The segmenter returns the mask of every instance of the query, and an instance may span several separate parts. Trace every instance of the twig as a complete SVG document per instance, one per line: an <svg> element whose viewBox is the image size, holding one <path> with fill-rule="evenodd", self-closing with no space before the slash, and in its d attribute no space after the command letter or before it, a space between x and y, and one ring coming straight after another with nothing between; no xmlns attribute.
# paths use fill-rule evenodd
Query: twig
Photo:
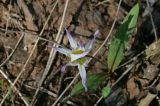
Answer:
<svg viewBox="0 0 160 106"><path fill-rule="evenodd" d="M14 86L15 91L16 91L25 104L27 106L29 106L29 104L27 100L23 97L21 93L17 88L18 87ZM12 85L13 85L13 83L1 69L0 68L0 72L7 81Z"/></svg>
<svg viewBox="0 0 160 106"><path fill-rule="evenodd" d="M153 19L152 14L153 13L149 12L150 17L153 29L156 42L158 39L157 34L155 26ZM148 8L150 7L149 2L148 0L146 0L146 1Z"/></svg>
<svg viewBox="0 0 160 106"><path fill-rule="evenodd" d="M50 19L53 12L55 8L58 3L59 0L56 0L56 1L51 11L51 12L46 21L43 28L42 29L39 35L41 36L43 33L45 28L48 23L49 19Z"/></svg>
<svg viewBox="0 0 160 106"><path fill-rule="evenodd" d="M105 0L103 1L102 1L95 5L96 7L100 5L104 5L102 4L109 2L111 0Z"/></svg>
<svg viewBox="0 0 160 106"><path fill-rule="evenodd" d="M23 67L21 71L11 86L11 90L12 89L22 74L24 72L27 65L29 61L32 56L33 52L34 54L34 50L35 50L39 40L38 38L37 41L36 41L34 46L28 58ZM8 91L2 100L0 104L0 106L2 105L9 94L9 91Z"/></svg>
<svg viewBox="0 0 160 106"><path fill-rule="evenodd" d="M9 60L14 53L18 46L24 36L24 32L18 41L13 51L12 50L12 54L11 52L10 54L7 58L0 66L1 67ZM26 101L22 95L15 86L14 88L18 93L21 98L27 106L28 106L28 102ZM5 75L6 74L2 72L4 71L0 70L2 75L6 78L11 85L12 85L14 84L10 81L12 80L8 80L10 79ZM5 37L7 34L8 28L9 20L8 18L7 20L5 32ZM9 12L10 14L11 7L10 5L9 8ZM4 97L3 100L1 102L3 105L3 101L6 99ZM11 5L12 0L10 0L10 3L9 4ZM8 92L10 91L6 92L9 94ZM8 95L6 96L5 94L6 98ZM3 42L3 41L2 40L2 42Z"/></svg>
<svg viewBox="0 0 160 106"><path fill-rule="evenodd" d="M46 93L51 96L54 97L56 97L56 94L50 91L43 87L40 87L40 91ZM34 90L36 90L36 87L30 85L24 84L22 85L25 86L27 88Z"/></svg>
<svg viewBox="0 0 160 106"><path fill-rule="evenodd" d="M73 80L71 82L61 94L56 100L53 104L52 106L56 106L56 105L61 98L70 87L75 81L78 77L79 75L79 73L77 73Z"/></svg>
<svg viewBox="0 0 160 106"><path fill-rule="evenodd" d="M85 56L88 57L100 63L104 66L107 67L107 64L104 63L98 59L92 56L88 55Z"/></svg>
<svg viewBox="0 0 160 106"><path fill-rule="evenodd" d="M61 75L60 80L58 86L59 84L59 86L57 93L58 91L57 96L58 97L61 91L63 82L64 76L64 74L62 72Z"/></svg>
<svg viewBox="0 0 160 106"><path fill-rule="evenodd" d="M40 91L46 93L51 96L55 98L57 97L57 95L51 91L50 91L43 87L40 87ZM28 85L24 84L25 87L35 90L37 88L29 85ZM78 106L76 104L71 101L67 101L67 104L75 104L72 106Z"/></svg>
<svg viewBox="0 0 160 106"><path fill-rule="evenodd" d="M103 97L102 95L94 105L95 106L97 106L103 98Z"/></svg>
<svg viewBox="0 0 160 106"><path fill-rule="evenodd" d="M36 47L40 39L39 38L36 40L35 44L32 50L31 50L31 52L23 67L21 70L19 74L11 86L11 90L14 86L24 71L25 71L25 69L30 59L31 59L32 56L33 55L34 51L36 49ZM9 91L6 94L2 100L2 101L1 101L0 106L2 105L9 94ZM46 23L48 23L48 20L49 20L49 16L43 27L46 27L47 24ZM55 6L52 8L52 12L53 12L53 10L54 10ZM40 34L42 34L43 33L43 29ZM41 35L38 35L41 36ZM55 4L56 5L56 4ZM44 29L44 28L43 28Z"/></svg>
<svg viewBox="0 0 160 106"><path fill-rule="evenodd" d="M33 104L34 103L39 91L39 89L47 75L49 71L55 57L57 51L53 48L52 48L49 58L48 62L47 63L46 67L41 80L39 83L38 88L35 93L31 103L32 106ZM57 35L55 41L59 42L57 43L59 44L61 42L62 36L60 33L61 33L61 31L63 24L66 12L69 0L66 0L66 1L63 13L62 18L62 19ZM57 47L60 45L54 44L53 47Z"/></svg>
<svg viewBox="0 0 160 106"><path fill-rule="evenodd" d="M114 27L117 20L118 14L122 0L120 0L119 3L116 13L116 15L114 21L110 30L107 36L104 41L98 49L97 51L96 49L96 51L93 55L94 58L96 54L97 56L97 54L102 48L106 43L108 39L111 35Z"/></svg>
<svg viewBox="0 0 160 106"><path fill-rule="evenodd" d="M134 64L128 68L116 81L112 86L111 89L116 85L117 85L117 82L118 84L120 80L129 72L130 72L134 65ZM102 95L94 105L95 106L97 106L103 98L103 97Z"/></svg>
<svg viewBox="0 0 160 106"><path fill-rule="evenodd" d="M1 67L7 63L5 62L9 62L8 61L12 56L16 50L17 48L24 36L24 32L19 39L15 47L11 53L9 55L3 62L3 63L0 64L0 68Z"/></svg>
<svg viewBox="0 0 160 106"><path fill-rule="evenodd" d="M38 27L34 24L33 19L32 13L30 11L27 5L26 5L24 0L17 0L17 3L18 5L23 11L25 18L26 25L28 29L31 29L35 31L38 31Z"/></svg>
<svg viewBox="0 0 160 106"><path fill-rule="evenodd" d="M41 37L43 33L41 30L40 34L37 34L31 31L27 30L23 30L24 35L27 36L28 34L35 35L37 35L34 37L40 38L38 39L43 40L54 44L54 43L59 45L60 47L64 48L66 47L62 44L60 44L53 40L51 40ZM23 31L17 31L9 30L8 28L8 32L11 33L21 33ZM0 29L0 30L5 31L5 29L1 28ZM4 34L2 33L0 32L0 34ZM44 30L44 29L45 28L41 29Z"/></svg>
<svg viewBox="0 0 160 106"><path fill-rule="evenodd" d="M135 65L136 64L132 64L124 73L120 76L112 86L112 89L118 82L119 84L119 82L127 73L131 71L131 70Z"/></svg>
<svg viewBox="0 0 160 106"><path fill-rule="evenodd" d="M118 66L117 69L121 68L121 67L125 66L130 63L134 61L140 56L145 53L145 50L142 51L133 57L129 60Z"/></svg>

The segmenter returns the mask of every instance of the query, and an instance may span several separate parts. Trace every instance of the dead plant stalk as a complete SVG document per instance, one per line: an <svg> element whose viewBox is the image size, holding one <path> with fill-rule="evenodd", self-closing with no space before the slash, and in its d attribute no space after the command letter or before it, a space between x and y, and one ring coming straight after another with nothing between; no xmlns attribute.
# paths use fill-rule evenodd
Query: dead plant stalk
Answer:
<svg viewBox="0 0 160 106"><path fill-rule="evenodd" d="M34 50L35 50L40 39L39 37L38 37L32 50L31 51L30 55L29 56L24 65L19 74L13 83L10 88L13 89L13 88L20 77L25 70L26 67L34 52ZM50 19L51 15L53 12L53 11L55 8L58 1L59 0L57 0L55 4L52 9L52 10L45 23L39 35L40 37L42 35L47 24L49 19ZM2 106L2 105L9 94L9 90L3 98L0 104L0 106Z"/></svg>

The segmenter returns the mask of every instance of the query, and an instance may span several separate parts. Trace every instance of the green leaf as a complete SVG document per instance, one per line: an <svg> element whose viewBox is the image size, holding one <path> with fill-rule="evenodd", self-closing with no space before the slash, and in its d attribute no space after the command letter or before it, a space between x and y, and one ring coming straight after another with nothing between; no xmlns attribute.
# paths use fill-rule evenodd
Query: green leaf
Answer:
<svg viewBox="0 0 160 106"><path fill-rule="evenodd" d="M107 75L103 73L99 73L97 74L87 74L87 85L88 91L92 91L96 90L99 86L101 84L105 81L107 76L105 76ZM85 91L83 85L82 87L82 83L80 80L74 87L72 90L70 95L72 96L75 95L79 94Z"/></svg>
<svg viewBox="0 0 160 106"><path fill-rule="evenodd" d="M115 72L113 71L118 67L124 56L124 51L127 46L129 38L130 38L131 34L134 30L135 26L136 28L137 21L139 10L139 4L136 4L130 11L123 21L121 25L118 28L114 38L112 39L111 44L109 47L108 58L108 67L111 72Z"/></svg>
<svg viewBox="0 0 160 106"><path fill-rule="evenodd" d="M7 91L9 92L9 93L7 97L6 96L6 100L11 101L11 100L13 96L12 90L9 86Z"/></svg>
<svg viewBox="0 0 160 106"><path fill-rule="evenodd" d="M111 89L109 87L105 87L102 89L102 93L103 97L107 97L109 94Z"/></svg>

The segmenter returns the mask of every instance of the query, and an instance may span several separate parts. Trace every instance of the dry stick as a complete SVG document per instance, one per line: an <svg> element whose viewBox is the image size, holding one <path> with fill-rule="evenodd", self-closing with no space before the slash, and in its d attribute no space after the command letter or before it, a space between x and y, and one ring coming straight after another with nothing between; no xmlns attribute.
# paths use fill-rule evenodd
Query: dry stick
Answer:
<svg viewBox="0 0 160 106"><path fill-rule="evenodd" d="M25 35L26 37L28 33L29 34L35 35L35 37L40 38L38 39L43 40L54 44L54 43L59 45L60 47L65 48L66 48L62 43L61 45L59 44L55 41L44 38L39 36L39 35L43 36L41 35L43 34L36 34L31 31L29 32L23 31ZM18 33L16 32L21 33L22 31L17 31L9 30L8 28L8 32L11 33ZM5 31L5 29L1 28L0 29L0 30ZM4 34L2 33L0 32L0 34ZM43 29L44 31L44 28Z"/></svg>
<svg viewBox="0 0 160 106"><path fill-rule="evenodd" d="M64 74L61 74L60 79L58 84L59 86L57 92L57 98L58 96L61 92L63 82L64 76ZM58 71L59 73L59 70Z"/></svg>
<svg viewBox="0 0 160 106"><path fill-rule="evenodd" d="M11 52L10 54L7 58L0 66L1 67L5 64L7 63L5 62L9 62L8 61L12 56L17 48L21 41L24 36L24 32L18 41L13 51L12 50L12 54ZM26 101L23 97L21 93L20 93L16 87L14 87L14 88L18 93L21 98L27 106L28 106L28 102L26 102ZM2 70L1 70L1 74L6 78L11 85L13 85L13 84L5 74L5 73L2 72ZM7 20L5 32L5 37L7 34L8 28L9 20L8 18ZM9 12L10 14L11 7L10 5L9 7ZM10 0L9 6L10 4L11 5L12 0ZM3 41L2 40L2 42L3 42Z"/></svg>
<svg viewBox="0 0 160 106"><path fill-rule="evenodd" d="M95 5L96 7L100 5L104 5L102 4L109 2L111 0L105 0L103 1L102 1Z"/></svg>
<svg viewBox="0 0 160 106"><path fill-rule="evenodd" d="M16 86L14 86L15 91L17 92L20 97L24 102L26 106L30 106L29 105L28 101L24 98L20 91L18 90ZM13 85L13 83L1 69L0 68L0 72L7 81L12 85Z"/></svg>
<svg viewBox="0 0 160 106"><path fill-rule="evenodd" d="M51 91L50 91L43 87L40 87L40 91L46 93L51 96L55 98L57 97L57 95ZM24 84L24 86L31 89L36 90L36 87L35 87L28 85ZM72 106L78 106L76 104L71 101L67 101L67 104L75 104Z"/></svg>
<svg viewBox="0 0 160 106"><path fill-rule="evenodd" d="M117 20L117 18L120 7L122 0L119 1L118 9L117 9L115 18L109 33L107 37L106 37L104 41L98 49L93 55L93 57L99 52L106 43L109 37L110 37L114 27Z"/></svg>
<svg viewBox="0 0 160 106"><path fill-rule="evenodd" d="M73 80L71 82L61 94L56 100L52 106L56 106L56 105L61 98L70 87L75 81L79 76L79 73L77 73Z"/></svg>
<svg viewBox="0 0 160 106"><path fill-rule="evenodd" d="M34 54L34 50L35 50L38 43L40 39L39 37L36 41L34 46L30 54L23 67L21 71L11 86L11 90L12 89L22 74L24 72L27 65L32 56L33 52ZM41 36L43 32L45 27L46 27L47 24L46 23L48 23L49 18L50 18L53 11L56 5L58 0L57 0L55 4L52 9L51 13L47 19L45 23L42 30L41 31L40 35L38 36ZM8 91L2 100L0 104L0 106L2 106L2 105L9 94L9 91Z"/></svg>
<svg viewBox="0 0 160 106"><path fill-rule="evenodd" d="M155 26L151 12L149 12L150 17L153 29L156 42L158 40L157 35L156 29ZM149 7L150 7L148 0L146 0L148 8Z"/></svg>
<svg viewBox="0 0 160 106"><path fill-rule="evenodd" d="M55 8L58 3L59 0L56 0L56 1L51 11L51 12L46 21L43 28L42 29L40 33L40 37L42 35L45 28L48 23L49 20Z"/></svg>
<svg viewBox="0 0 160 106"><path fill-rule="evenodd" d="M35 94L32 100L31 104L32 106L36 98L39 91L39 89L47 75L50 69L54 59L57 51L53 48L52 48L49 58L49 60L48 61L44 72L40 82L38 86L38 89L37 89ZM63 35L60 35L64 20L66 12L68 5L69 0L67 0L65 4L64 11L63 10L62 20L57 34L55 42L56 40L58 43L59 44L61 42L62 36ZM53 47L58 47L59 45L55 44L54 43Z"/></svg>
<svg viewBox="0 0 160 106"><path fill-rule="evenodd" d="M122 1L123 0L120 0L119 3L118 8L116 14L116 16L113 23L110 31L108 35L97 51L92 55L94 57L101 49L105 44L110 36L112 32L115 25L117 19L118 13L120 6L120 5ZM67 87L61 94L57 99L52 106L55 106L61 98L70 87L78 77L79 76L79 72L78 72L75 77ZM90 60L89 58L88 64L90 62L92 58Z"/></svg>
<svg viewBox="0 0 160 106"><path fill-rule="evenodd" d="M27 65L30 59L31 58L34 51L35 50L39 40L38 38L37 41L36 41L34 46L31 52L31 53L28 58L23 67L21 71L13 83L13 85L11 85L11 89L12 89L22 74L24 72ZM4 97L0 104L0 106L2 105L9 94L9 90Z"/></svg>
<svg viewBox="0 0 160 106"><path fill-rule="evenodd" d="M24 32L19 39L16 45L15 46L15 47L8 57L4 60L2 64L0 64L0 68L1 67L7 63L8 61L12 56L16 50L17 48L24 36Z"/></svg>
<svg viewBox="0 0 160 106"><path fill-rule="evenodd" d="M134 64L128 68L117 80L112 86L111 89L118 83L119 83L120 80L129 72L130 72L134 65ZM103 96L101 96L96 103L96 104L93 105L96 106L100 103L99 102L103 99Z"/></svg>
<svg viewBox="0 0 160 106"><path fill-rule="evenodd" d="M12 56L16 50L17 48L24 36L24 32L19 39L13 51L12 50L12 54L11 52L10 54L7 58L0 66L1 68L5 63L6 65L6 61L7 63L8 61ZM22 97L22 95L15 86L14 88L18 93L21 98L27 106L28 106L28 102L25 102L27 101L23 98L25 97ZM11 85L13 85L12 81L4 74L6 73L4 73L0 70L2 75L6 78Z"/></svg>
<svg viewBox="0 0 160 106"><path fill-rule="evenodd" d="M26 5L24 0L17 0L17 3L20 8L21 9L22 9L24 14L26 26L28 29L31 29L35 31L38 31L38 27L34 24L33 19L32 13L30 11L28 6Z"/></svg>

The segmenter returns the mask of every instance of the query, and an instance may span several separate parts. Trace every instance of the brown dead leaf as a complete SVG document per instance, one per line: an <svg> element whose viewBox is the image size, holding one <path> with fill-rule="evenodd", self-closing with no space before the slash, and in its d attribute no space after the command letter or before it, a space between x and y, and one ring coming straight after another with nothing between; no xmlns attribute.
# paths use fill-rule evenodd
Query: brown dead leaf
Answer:
<svg viewBox="0 0 160 106"><path fill-rule="evenodd" d="M115 3L116 2L111 1L107 10L108 13L110 18L110 19L108 20L112 22L116 16L117 7ZM117 20L119 21L123 20L124 16L124 14L120 11L119 10Z"/></svg>
<svg viewBox="0 0 160 106"><path fill-rule="evenodd" d="M135 82L134 77L130 78L127 82L127 91L128 91L130 96L129 97L130 100L135 98L135 97L139 95L140 91L137 84Z"/></svg>
<svg viewBox="0 0 160 106"><path fill-rule="evenodd" d="M29 35L25 35L23 41L24 45L24 48L28 48L26 49L28 53L29 54L30 54L34 46L35 42L37 39L37 37L33 35L27 34ZM37 55L37 48L36 48L32 56L33 58L34 59Z"/></svg>

